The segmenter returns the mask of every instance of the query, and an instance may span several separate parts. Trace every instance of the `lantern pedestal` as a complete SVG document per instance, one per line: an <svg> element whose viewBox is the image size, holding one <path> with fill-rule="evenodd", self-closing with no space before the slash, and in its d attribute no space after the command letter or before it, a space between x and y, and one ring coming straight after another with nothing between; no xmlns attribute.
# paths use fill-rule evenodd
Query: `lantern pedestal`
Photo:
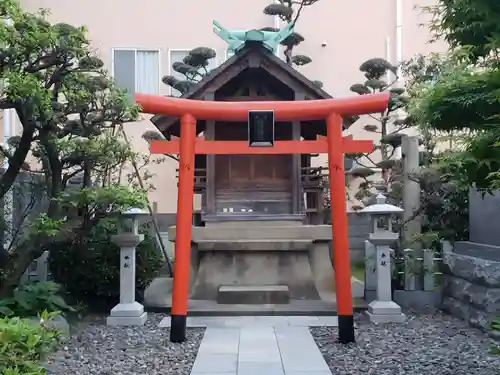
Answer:
<svg viewBox="0 0 500 375"><path fill-rule="evenodd" d="M370 241L376 248L377 300L371 302L368 306L367 315L372 323L401 323L406 321L406 317L401 311L401 307L392 300L391 279L391 250L389 245L399 238L396 233L386 231L384 232L374 233L370 235Z"/></svg>
<svg viewBox="0 0 500 375"><path fill-rule="evenodd" d="M401 323L405 322L407 318L406 315L401 312L401 307L393 301L382 301L376 300L371 302L368 306L368 310L366 313L369 318L371 323Z"/></svg>
<svg viewBox="0 0 500 375"><path fill-rule="evenodd" d="M135 297L136 261L136 246L143 241L144 236L134 233L122 233L112 237L112 241L120 248L120 302L110 311L110 315L107 319L107 325L114 326L140 326L144 325L147 319L147 315L142 304L136 302Z"/></svg>
<svg viewBox="0 0 500 375"><path fill-rule="evenodd" d="M406 322L406 315L401 312L401 308L396 302L392 301L380 301L376 300L371 302L368 306L368 310L366 314L372 323L402 323Z"/></svg>
<svg viewBox="0 0 500 375"><path fill-rule="evenodd" d="M144 310L144 306L138 302L134 302L132 303L120 303L115 306L110 312L110 316L107 318L106 322L108 326L142 326L146 323L147 319L147 314Z"/></svg>

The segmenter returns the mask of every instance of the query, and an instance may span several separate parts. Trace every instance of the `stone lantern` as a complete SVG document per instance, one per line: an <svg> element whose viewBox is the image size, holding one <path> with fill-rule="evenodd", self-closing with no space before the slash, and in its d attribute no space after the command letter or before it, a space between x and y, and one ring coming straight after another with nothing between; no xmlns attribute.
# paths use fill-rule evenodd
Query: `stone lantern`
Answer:
<svg viewBox="0 0 500 375"><path fill-rule="evenodd" d="M148 214L148 212L137 208L132 208L122 213L125 223L130 224L129 231L123 231L111 237L111 241L115 244L120 247L120 302L111 310L110 315L107 319L107 325L121 326L144 325L147 319L147 314L144 310L144 306L135 300L136 292L136 246L142 242L145 237L139 233L139 217Z"/></svg>
<svg viewBox="0 0 500 375"><path fill-rule="evenodd" d="M402 214L404 210L396 206L392 205L386 203L386 197L380 194L376 198L376 204L367 207L359 212L370 214L373 227L372 232L369 236L369 241L375 246L376 252L376 274L377 278L376 285L377 298L369 304L367 313L372 323L404 322L406 317L401 311L401 307L392 300L391 275L391 251L390 246L399 239L399 234L394 232L392 228L392 220L394 216Z"/></svg>

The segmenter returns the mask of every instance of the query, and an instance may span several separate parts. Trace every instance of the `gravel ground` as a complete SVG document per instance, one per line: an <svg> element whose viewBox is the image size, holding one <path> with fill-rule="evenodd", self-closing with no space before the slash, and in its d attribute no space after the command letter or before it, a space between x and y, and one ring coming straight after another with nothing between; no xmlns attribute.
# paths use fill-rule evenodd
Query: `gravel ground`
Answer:
<svg viewBox="0 0 500 375"><path fill-rule="evenodd" d="M169 328L158 328L158 324L164 316L160 314L149 314L147 324L142 327L110 327L106 326L104 317L97 317L87 318L78 328L78 333L72 335L71 339L58 352L51 356L46 366L49 375L149 375L162 374L189 375L197 353L204 332L204 328L188 329L188 338L183 344L173 344L169 342Z"/></svg>
<svg viewBox="0 0 500 375"><path fill-rule="evenodd" d="M409 315L407 323L399 325L391 324L377 326L370 324L364 315L356 315L356 344L348 345L341 345L336 342L337 329L330 327L311 328L311 332L334 375L472 375L500 375L500 356L492 356L488 350L494 342L479 331L470 327L464 322L446 315L437 314L422 316Z"/></svg>

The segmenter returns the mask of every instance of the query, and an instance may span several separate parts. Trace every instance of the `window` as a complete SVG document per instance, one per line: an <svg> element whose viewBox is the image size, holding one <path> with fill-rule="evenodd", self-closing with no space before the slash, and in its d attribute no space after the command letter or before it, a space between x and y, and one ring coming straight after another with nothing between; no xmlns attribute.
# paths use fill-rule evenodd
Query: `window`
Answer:
<svg viewBox="0 0 500 375"><path fill-rule="evenodd" d="M190 50L186 49L187 50L169 50L169 61L170 75L171 75L179 80L186 80L186 77L182 74L177 72L172 69L172 64L178 62L182 62L184 58L188 55ZM215 58L210 60L209 59L209 64L206 69L209 71L217 67L217 59ZM171 95L178 97L182 95L178 90L171 88ZM200 73L204 73L204 69L200 69Z"/></svg>
<svg viewBox="0 0 500 375"><path fill-rule="evenodd" d="M159 94L160 88L160 71L159 50L115 49L113 52L113 75L116 83L121 89L125 89L130 93L138 92L150 94Z"/></svg>

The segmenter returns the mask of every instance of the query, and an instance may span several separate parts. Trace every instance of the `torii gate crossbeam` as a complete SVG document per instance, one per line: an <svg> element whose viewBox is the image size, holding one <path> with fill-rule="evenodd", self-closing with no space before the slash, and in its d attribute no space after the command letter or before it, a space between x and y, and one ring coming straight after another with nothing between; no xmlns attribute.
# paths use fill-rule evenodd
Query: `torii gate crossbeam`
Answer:
<svg viewBox="0 0 500 375"><path fill-rule="evenodd" d="M195 144L195 154L216 155L259 155L266 154L270 155L275 154L301 154L324 153L328 153L328 145L327 138L320 136L317 140L309 141L275 141L273 147L260 148L249 146L248 141L206 141L201 137L197 138ZM373 151L373 142L364 140L353 140L351 136L342 138L342 153L368 153ZM153 141L150 146L151 153L156 154L179 154L180 150L180 142L177 140L166 141Z"/></svg>
<svg viewBox="0 0 500 375"><path fill-rule="evenodd" d="M342 117L385 111L388 105L390 93L378 93L342 99L311 100L303 101L222 102L192 100L143 94L135 94L135 102L143 107L141 112L179 117L181 123L180 140L151 142L151 152L160 154L173 153L180 155L176 231L174 275L171 318L171 328L170 341L181 342L186 339L186 326L188 295L194 184L194 154L274 154L328 153L333 247L338 319L339 323L339 342L344 343L355 342L354 330L349 249L344 166L343 154L347 152L364 153L373 151L373 143L369 141L356 141L342 135ZM196 137L196 119L235 121L247 121L249 110L274 110L275 121L314 120L326 120L327 137L311 141L277 141L273 147L249 147L246 142L224 141L223 145L216 141L206 141Z"/></svg>

